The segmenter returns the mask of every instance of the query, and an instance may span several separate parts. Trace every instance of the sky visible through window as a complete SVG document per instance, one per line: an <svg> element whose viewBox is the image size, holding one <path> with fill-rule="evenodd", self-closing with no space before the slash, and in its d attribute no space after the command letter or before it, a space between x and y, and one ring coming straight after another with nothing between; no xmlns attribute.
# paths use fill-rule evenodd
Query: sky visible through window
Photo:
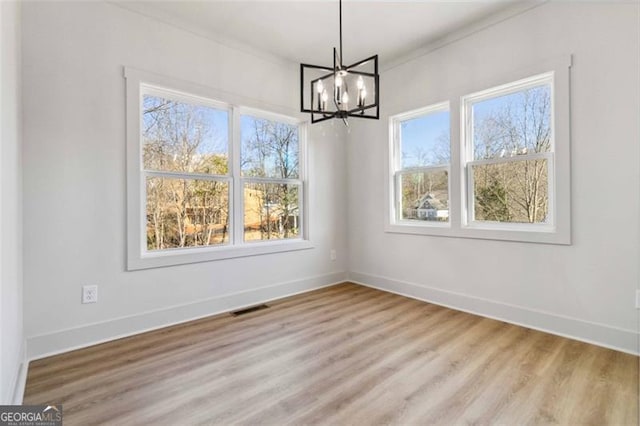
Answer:
<svg viewBox="0 0 640 426"><path fill-rule="evenodd" d="M473 132L474 156L476 160L537 152L544 152L550 150L550 144L542 142L547 140L550 130L550 116L551 88L549 84L544 84L516 92L479 101L472 104L472 111L474 127Z"/></svg>
<svg viewBox="0 0 640 426"><path fill-rule="evenodd" d="M550 97L550 85L541 85L513 93L484 100L473 104L473 108L474 120L481 120L494 115L509 106L520 106L526 103L525 96L534 96L536 95ZM512 113L521 113L518 115L522 115L521 108L512 108Z"/></svg>
<svg viewBox="0 0 640 426"><path fill-rule="evenodd" d="M145 95L143 99L143 138L145 145L145 168L152 170L165 170L183 172L226 174L228 170L229 144L229 111L195 103L176 101L159 96ZM298 178L298 135L297 126L245 115L240 117L241 157L241 168L244 175L278 178ZM216 167L204 170L201 163L217 157ZM221 168L220 158L227 159L227 166Z"/></svg>
<svg viewBox="0 0 640 426"><path fill-rule="evenodd" d="M401 122L401 141L402 163L403 168L413 167L430 166L449 163L449 144L450 124L448 111L439 111Z"/></svg>
<svg viewBox="0 0 640 426"><path fill-rule="evenodd" d="M472 160L480 160L485 162L471 165L474 199L473 220L495 222L522 223L546 223L548 219L549 205L549 171L547 158L531 157L530 154L551 152L551 84L544 84L520 89L513 93L507 93L470 103L473 125L472 133L473 153ZM512 159L505 162L500 159Z"/></svg>
<svg viewBox="0 0 640 426"><path fill-rule="evenodd" d="M473 104L473 110L474 120L483 120L491 116L495 115L495 113L500 111L511 102L515 103L519 101L521 102L520 97L521 99L523 95L522 91L511 94L497 97L484 100Z"/></svg>
<svg viewBox="0 0 640 426"><path fill-rule="evenodd" d="M243 176L249 176L275 178L298 178L298 126L246 115L242 115L240 119L241 127L241 168Z"/></svg>
<svg viewBox="0 0 640 426"><path fill-rule="evenodd" d="M401 138L402 168L435 166L449 163L450 155L449 141L450 137L449 111L438 111L401 122ZM533 135L535 121L543 120L543 126L549 127L549 115L540 111L541 100L550 103L551 90L549 85L545 84L514 93L483 100L473 104L473 118L476 127L484 125L490 120L495 122L497 116L509 114L514 122L525 123L520 127L526 130L521 136L523 148L527 148L529 152L535 152L535 135ZM476 143L489 144L489 141L478 139ZM477 128L474 132L474 137L479 138Z"/></svg>
<svg viewBox="0 0 640 426"><path fill-rule="evenodd" d="M181 128L183 135L191 136L200 128L202 129L201 138L195 151L199 154L216 154L227 155L229 142L229 115L227 111L205 106L174 101L150 95L145 95L143 101L143 111L144 135L151 134L150 130L162 123L171 123L173 129L167 129L161 134L175 133L177 129Z"/></svg>

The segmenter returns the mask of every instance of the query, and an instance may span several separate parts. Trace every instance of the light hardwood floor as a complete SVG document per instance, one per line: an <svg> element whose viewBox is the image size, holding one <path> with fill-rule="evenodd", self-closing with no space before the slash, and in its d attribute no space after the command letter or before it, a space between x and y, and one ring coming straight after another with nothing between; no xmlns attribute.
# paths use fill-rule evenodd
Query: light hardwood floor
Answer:
<svg viewBox="0 0 640 426"><path fill-rule="evenodd" d="M29 368L24 404L63 403L65 425L216 424L445 424L549 424L638 425L638 357L351 284L343 284L270 303L270 308L238 317L220 315L127 338L32 362Z"/></svg>

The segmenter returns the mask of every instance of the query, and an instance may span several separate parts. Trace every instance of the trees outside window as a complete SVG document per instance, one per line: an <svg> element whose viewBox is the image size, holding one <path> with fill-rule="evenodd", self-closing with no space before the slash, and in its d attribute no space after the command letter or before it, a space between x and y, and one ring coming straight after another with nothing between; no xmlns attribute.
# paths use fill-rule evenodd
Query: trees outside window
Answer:
<svg viewBox="0 0 640 426"><path fill-rule="evenodd" d="M241 119L241 170L243 179L244 225L244 241L296 238L300 234L300 201L301 183L299 169L299 126L242 114Z"/></svg>
<svg viewBox="0 0 640 426"><path fill-rule="evenodd" d="M398 116L393 119L394 135L394 176L396 220L403 221L446 224L449 220L449 196L450 130L449 106L446 102Z"/></svg>
<svg viewBox="0 0 640 426"><path fill-rule="evenodd" d="M570 244L570 177L569 72L571 57L533 67L536 71L527 76L523 70L511 72L512 82L469 94L464 88L452 88L448 101L413 111L395 115L390 118L389 205L385 228L387 232L560 244Z"/></svg>
<svg viewBox="0 0 640 426"><path fill-rule="evenodd" d="M306 131L304 122L280 113L237 105L247 99L202 85L125 67L126 94L127 184L127 270L134 270L309 249L313 247L307 229Z"/></svg>
<svg viewBox="0 0 640 426"><path fill-rule="evenodd" d="M471 183L468 188L470 201L470 221L509 223L547 223L549 219L549 200L550 168L553 158L551 107L551 82L549 77L543 77L519 86L489 91L477 97L471 96L465 103L465 110L471 123L467 140L468 146L467 168Z"/></svg>
<svg viewBox="0 0 640 426"><path fill-rule="evenodd" d="M145 94L142 101L142 153L146 182L146 250L158 250L215 245L227 243L229 218L228 111L214 108L209 106Z"/></svg>

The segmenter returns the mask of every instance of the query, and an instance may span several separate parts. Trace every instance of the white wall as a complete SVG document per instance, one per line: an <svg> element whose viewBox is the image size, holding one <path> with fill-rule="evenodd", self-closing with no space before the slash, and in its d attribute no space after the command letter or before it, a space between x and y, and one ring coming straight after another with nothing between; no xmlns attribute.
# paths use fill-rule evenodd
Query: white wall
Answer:
<svg viewBox="0 0 640 426"><path fill-rule="evenodd" d="M354 123L349 138L349 211L350 277L357 281L443 304L631 351L638 351L638 312L634 307L635 291L639 283L640 120L640 55L638 44L640 34L639 5L630 3L551 2L490 27L385 72L381 75L383 115L379 123ZM496 74L512 71L567 54L573 54L571 131L572 169L572 223L573 245L563 246L392 234L383 232L385 201L383 190L387 166L388 116L444 100L458 87L478 84Z"/></svg>
<svg viewBox="0 0 640 426"><path fill-rule="evenodd" d="M0 37L1 42L0 73L0 126L1 130L0 169L0 235L1 239L0 254L0 404L9 404L13 402L14 393L23 356L22 261L22 217L20 140L21 136L20 67L20 8L18 2L0 2Z"/></svg>
<svg viewBox="0 0 640 426"><path fill-rule="evenodd" d="M342 280L346 270L359 282L630 351L638 351L638 314L632 303L639 278L640 126L637 115L640 105L638 4L548 3L382 73L383 118L378 122L352 120L348 137L339 121L312 127L310 140L311 234L316 249L311 250L132 272L125 272L126 245L124 81L121 67L129 66L212 87L246 99L250 106L265 106L265 102L297 112L297 65L233 49L107 3L26 2L23 6L24 210L24 265L25 329L30 357L66 349ZM573 246L560 246L389 234L383 232L388 115L441 101L459 85L572 52L572 160ZM80 305L80 289L83 284L99 284L101 301L94 305ZM617 213L614 217L595 214L594 203ZM329 261L329 249L337 248L338 262Z"/></svg>
<svg viewBox="0 0 640 426"><path fill-rule="evenodd" d="M178 321L344 280L347 263L344 129L335 123L313 128L310 133L310 233L315 249L131 272L125 272L126 247L125 160L125 88L123 65L203 85L246 99L248 106L285 109L296 115L298 108L298 65L252 55L103 2L26 2L23 7L24 164L24 246L25 330L29 357L33 357ZM87 305L80 304L81 285L99 284L99 303ZM333 262L328 258L331 247L338 251L338 260Z"/></svg>

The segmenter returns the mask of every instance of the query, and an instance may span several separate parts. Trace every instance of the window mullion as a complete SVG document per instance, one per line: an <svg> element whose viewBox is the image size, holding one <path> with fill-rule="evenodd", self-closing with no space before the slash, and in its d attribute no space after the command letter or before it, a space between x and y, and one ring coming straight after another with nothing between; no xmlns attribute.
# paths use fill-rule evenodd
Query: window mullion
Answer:
<svg viewBox="0 0 640 426"><path fill-rule="evenodd" d="M473 111L468 100L462 100L459 110L461 114L460 121L460 137L459 141L460 151L460 183L459 187L461 192L459 199L461 200L460 221L460 226L468 226L474 217L474 211L473 194L474 190L469 163L473 158L475 154L473 144Z"/></svg>
<svg viewBox="0 0 640 426"><path fill-rule="evenodd" d="M233 196L232 210L233 214L231 219L233 232L232 231L233 245L239 245L244 243L244 211L243 198L244 185L241 178L241 141L240 118L240 113L237 107L231 107L231 145L230 143L232 162L231 166L232 180L232 198Z"/></svg>
<svg viewBox="0 0 640 426"><path fill-rule="evenodd" d="M302 124L298 124L299 157L298 164L299 190L298 204L299 214L299 229L302 229L299 233L300 237L304 239L309 239L308 219L309 209L309 202L307 195L309 186L308 163L308 146L306 142L308 137L307 131L308 129L306 125Z"/></svg>
<svg viewBox="0 0 640 426"><path fill-rule="evenodd" d="M395 215L394 220L399 221L402 219L402 193L401 180L402 176L400 172L396 172L394 179L394 201Z"/></svg>

